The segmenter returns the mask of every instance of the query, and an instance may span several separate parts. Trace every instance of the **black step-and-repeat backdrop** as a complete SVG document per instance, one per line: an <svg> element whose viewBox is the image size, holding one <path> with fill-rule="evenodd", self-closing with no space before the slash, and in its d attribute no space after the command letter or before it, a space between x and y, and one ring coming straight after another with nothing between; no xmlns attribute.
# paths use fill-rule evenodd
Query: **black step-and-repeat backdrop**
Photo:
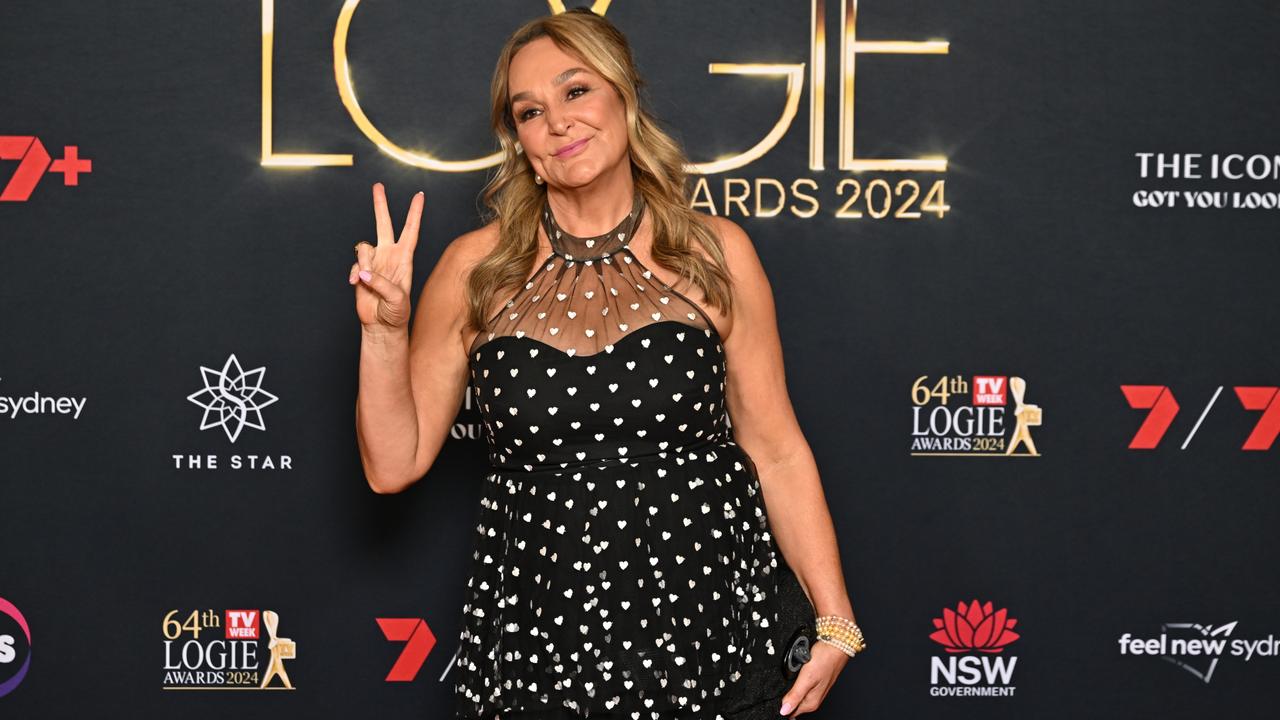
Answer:
<svg viewBox="0 0 1280 720"><path fill-rule="evenodd" d="M817 459L838 530L850 594L870 648L849 664L816 718L1271 717L1278 658L1279 397L1280 135L1277 131L1280 11L1274 2L947 0L617 0L595 4L633 40L652 107L686 146L696 171L690 203L739 222L753 238L775 291L791 398ZM9 0L0 9L0 716L27 717L450 717L454 658L485 448L475 408L463 407L441 458L422 481L401 495L372 494L358 464L353 417L359 337L347 275L354 241L375 237L369 185L385 181L398 224L419 188L427 194L417 287L450 239L478 225L477 195L495 161L486 122L487 86L500 43L524 19L564 9L559 1L243 0L92 3L73 0Z"/></svg>

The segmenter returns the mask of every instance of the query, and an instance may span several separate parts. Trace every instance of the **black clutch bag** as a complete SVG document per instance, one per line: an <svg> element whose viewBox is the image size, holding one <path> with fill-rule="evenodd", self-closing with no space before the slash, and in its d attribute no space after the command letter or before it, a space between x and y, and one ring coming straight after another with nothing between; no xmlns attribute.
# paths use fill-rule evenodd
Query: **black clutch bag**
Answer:
<svg viewBox="0 0 1280 720"><path fill-rule="evenodd" d="M778 574L778 620L767 628L776 652L766 660L756 658L744 671L747 676L738 682L731 684L722 697L720 704L739 720L776 720L783 695L790 689L802 665L809 660L811 647L816 640L816 612L793 571L779 557Z"/></svg>
<svg viewBox="0 0 1280 720"><path fill-rule="evenodd" d="M779 615L779 621L782 630L786 631L786 641L782 651L781 670L784 679L791 682L799 672L803 664L809 661L812 647L816 640L816 611L792 570L784 564L780 564L779 591L782 609Z"/></svg>
<svg viewBox="0 0 1280 720"><path fill-rule="evenodd" d="M783 674L788 680L793 680L798 674L803 664L809 661L811 657L811 649L814 635L812 627L808 625L803 625L795 630L783 656L782 668Z"/></svg>

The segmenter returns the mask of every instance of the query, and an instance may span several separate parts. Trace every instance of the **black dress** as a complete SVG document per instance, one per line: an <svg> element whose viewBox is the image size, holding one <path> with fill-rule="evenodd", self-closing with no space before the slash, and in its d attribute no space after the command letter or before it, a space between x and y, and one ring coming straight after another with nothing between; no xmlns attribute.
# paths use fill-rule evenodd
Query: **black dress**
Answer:
<svg viewBox="0 0 1280 720"><path fill-rule="evenodd" d="M780 670L795 618L812 620L812 608L773 542L754 463L734 440L725 406L726 366L720 335L704 312L640 263L627 244L645 209L638 193L633 209L614 231L594 238L575 238L559 229L548 206L541 221L554 251L481 333L469 351L471 379L487 435L492 472L486 476L476 523L473 569L465 591L455 690L458 718L483 718L549 710L585 717L728 719L743 706L769 706L791 686Z"/></svg>

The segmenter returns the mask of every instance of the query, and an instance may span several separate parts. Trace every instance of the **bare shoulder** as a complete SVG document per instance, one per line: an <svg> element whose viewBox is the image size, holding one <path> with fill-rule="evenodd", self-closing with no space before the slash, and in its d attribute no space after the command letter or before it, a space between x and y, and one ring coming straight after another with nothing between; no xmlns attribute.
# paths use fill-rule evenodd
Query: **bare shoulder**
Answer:
<svg viewBox="0 0 1280 720"><path fill-rule="evenodd" d="M469 271L473 266L492 252L499 240L500 221L496 219L485 225L460 235L449 243L441 257L441 263L447 262L460 272Z"/></svg>
<svg viewBox="0 0 1280 720"><path fill-rule="evenodd" d="M712 227L723 240L737 240L748 239L745 231L734 221L724 216L714 215L698 210L694 211L702 221Z"/></svg>
<svg viewBox="0 0 1280 720"><path fill-rule="evenodd" d="M500 221L496 219L486 224L457 236L444 249L432 274L433 278L439 274L440 282L432 288L433 283L430 279L423 291L424 296L435 295L435 304L441 311L439 315L450 318L451 327L456 330L459 341L464 350L469 347L474 336L468 334L467 324L468 306L468 295L467 286L470 275L475 266L492 253L500 238Z"/></svg>
<svg viewBox="0 0 1280 720"><path fill-rule="evenodd" d="M749 278L763 271L752 240L739 224L728 218L696 211L700 219L711 228L719 237L729 273L736 278L744 277Z"/></svg>
<svg viewBox="0 0 1280 720"><path fill-rule="evenodd" d="M469 275L476 264L492 251L498 239L498 222L496 221L459 235L447 244L430 272L426 284L422 287L420 307L424 301L442 312L419 314L420 319L429 316L454 317L453 324L460 324L465 311L466 293L465 289Z"/></svg>

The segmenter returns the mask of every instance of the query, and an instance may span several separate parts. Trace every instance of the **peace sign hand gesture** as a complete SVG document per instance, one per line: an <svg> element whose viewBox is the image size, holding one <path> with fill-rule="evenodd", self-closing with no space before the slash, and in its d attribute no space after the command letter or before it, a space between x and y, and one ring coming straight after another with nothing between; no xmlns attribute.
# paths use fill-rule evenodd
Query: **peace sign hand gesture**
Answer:
<svg viewBox="0 0 1280 720"><path fill-rule="evenodd" d="M357 261L349 271L349 283L355 286L356 312L365 330L369 332L395 331L407 327L411 308L410 297L412 277L412 262L418 239L424 196L420 191L413 198L404 227L397 243L390 218L383 183L374 183L373 194L377 234L377 246L363 240L356 244Z"/></svg>

